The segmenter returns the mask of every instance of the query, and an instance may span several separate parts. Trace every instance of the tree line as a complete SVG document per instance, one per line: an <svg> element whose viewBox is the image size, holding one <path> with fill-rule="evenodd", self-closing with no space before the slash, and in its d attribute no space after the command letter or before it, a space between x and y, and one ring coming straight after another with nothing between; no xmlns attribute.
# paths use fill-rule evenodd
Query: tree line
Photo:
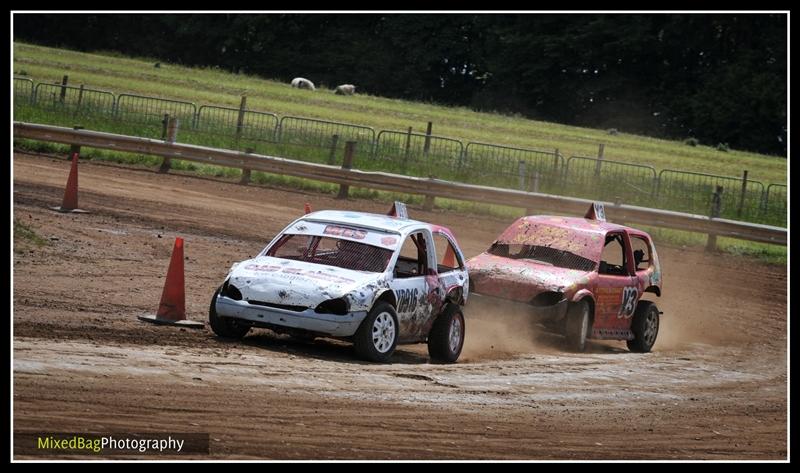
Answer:
<svg viewBox="0 0 800 473"><path fill-rule="evenodd" d="M677 139L787 156L787 19L785 14L42 14L14 15L14 40L87 51L113 51L191 66L209 66L286 81L300 75L330 88L343 83L355 83L360 93L468 107L477 110L516 114L535 119Z"/></svg>

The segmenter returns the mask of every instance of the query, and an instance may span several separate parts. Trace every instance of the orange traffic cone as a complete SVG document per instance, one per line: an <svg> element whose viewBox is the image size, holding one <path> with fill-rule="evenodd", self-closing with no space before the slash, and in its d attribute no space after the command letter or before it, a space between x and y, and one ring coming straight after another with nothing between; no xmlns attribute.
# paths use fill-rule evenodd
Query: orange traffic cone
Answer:
<svg viewBox="0 0 800 473"><path fill-rule="evenodd" d="M178 325L196 328L200 328L205 325L201 322L187 320L185 314L185 308L183 238L177 237L175 243L158 311L155 315L150 314L139 316L140 320L161 324Z"/></svg>
<svg viewBox="0 0 800 473"><path fill-rule="evenodd" d="M89 212L77 208L78 204L78 198L77 194L78 186L78 162L79 156L77 152L73 153L71 167L61 207L51 207L51 209L64 213L87 213Z"/></svg>

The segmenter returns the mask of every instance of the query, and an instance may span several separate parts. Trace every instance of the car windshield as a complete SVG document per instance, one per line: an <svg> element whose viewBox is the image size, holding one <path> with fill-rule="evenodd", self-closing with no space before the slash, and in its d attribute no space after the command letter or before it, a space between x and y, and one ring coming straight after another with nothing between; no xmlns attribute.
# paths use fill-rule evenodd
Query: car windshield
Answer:
<svg viewBox="0 0 800 473"><path fill-rule="evenodd" d="M595 270L596 262L568 251L551 247L525 244L505 243L501 241L496 241L488 251L490 254L515 259L520 259L533 260L545 264L561 268L588 271Z"/></svg>
<svg viewBox="0 0 800 473"><path fill-rule="evenodd" d="M394 251L388 249L340 238L307 235L285 234L266 252L268 256L326 265L352 270L370 272L384 272Z"/></svg>

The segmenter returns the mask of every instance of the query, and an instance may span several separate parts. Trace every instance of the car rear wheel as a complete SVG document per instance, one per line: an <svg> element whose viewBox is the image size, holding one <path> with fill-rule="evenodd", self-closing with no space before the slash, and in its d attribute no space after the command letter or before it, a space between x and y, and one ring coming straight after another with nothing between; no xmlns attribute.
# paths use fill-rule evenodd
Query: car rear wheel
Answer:
<svg viewBox="0 0 800 473"><path fill-rule="evenodd" d="M369 361L378 362L387 362L391 357L396 347L399 331L395 309L389 304L385 302L378 302L362 322L354 337L354 347L359 356Z"/></svg>
<svg viewBox="0 0 800 473"><path fill-rule="evenodd" d="M244 337L250 330L250 326L238 323L236 320L225 317L218 316L216 312L216 304L217 298L221 292L221 288L218 288L212 298L209 310L209 324L216 335L223 338L240 339Z"/></svg>
<svg viewBox="0 0 800 473"><path fill-rule="evenodd" d="M583 300L570 304L567 314L566 327L566 334L567 344L572 351L583 352L586 346L586 341L588 337L590 321L590 308L587 301Z"/></svg>
<svg viewBox="0 0 800 473"><path fill-rule="evenodd" d="M460 307L456 304L449 303L435 321L428 337L428 349L431 359L438 362L453 363L458 359L463 347L465 336L465 328L464 317Z"/></svg>
<svg viewBox="0 0 800 473"><path fill-rule="evenodd" d="M659 327L659 318L660 312L654 303L650 301L640 301L637 305L633 318L631 328L635 339L627 341L627 345L630 351L640 353L645 353L650 352L656 340Z"/></svg>

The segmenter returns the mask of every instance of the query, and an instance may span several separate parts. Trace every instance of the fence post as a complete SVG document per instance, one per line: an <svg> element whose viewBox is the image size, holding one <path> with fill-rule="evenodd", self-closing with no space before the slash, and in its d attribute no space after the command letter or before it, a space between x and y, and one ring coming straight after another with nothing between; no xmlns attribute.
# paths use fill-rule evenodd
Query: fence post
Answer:
<svg viewBox="0 0 800 473"><path fill-rule="evenodd" d="M167 128L169 121L169 114L164 114L164 117L162 121L162 133L161 138L162 140L166 140L167 136Z"/></svg>
<svg viewBox="0 0 800 473"><path fill-rule="evenodd" d="M347 141L345 145L344 157L341 168L344 169L351 169L355 150L356 142L354 141ZM339 192L336 199L347 199L349 192L349 185L345 184L340 184Z"/></svg>
<svg viewBox="0 0 800 473"><path fill-rule="evenodd" d="M80 84L75 114L76 115L78 114L81 107L83 94L84 94L84 84Z"/></svg>
<svg viewBox="0 0 800 473"><path fill-rule="evenodd" d="M402 169L405 171L409 157L410 153L411 137L412 131L412 127L408 128L406 143L405 147L405 151Z"/></svg>
<svg viewBox="0 0 800 473"><path fill-rule="evenodd" d="M172 117L168 119L167 128L166 139L165 141L169 143L175 143L177 136L178 129L179 125L179 118ZM171 158L165 156L159 169L159 173L165 173L170 170L171 166Z"/></svg>
<svg viewBox="0 0 800 473"><path fill-rule="evenodd" d="M429 121L427 124L426 137L425 136L424 150L423 152L425 156L427 156L429 152L432 132L432 122Z"/></svg>
<svg viewBox="0 0 800 473"><path fill-rule="evenodd" d="M66 95L66 87L68 83L68 75L64 75L62 79L61 87L60 92L60 103L64 103Z"/></svg>
<svg viewBox="0 0 800 473"><path fill-rule="evenodd" d="M554 176L558 175L558 157L561 155L558 153L558 149L557 147L553 153L553 174Z"/></svg>
<svg viewBox="0 0 800 473"><path fill-rule="evenodd" d="M73 155L77 152L80 156L81 147L80 145L72 144L70 147L70 151L68 156L67 157L68 160L71 160ZM78 125L73 126L74 131L75 130L79 130L84 128L85 127Z"/></svg>
<svg viewBox="0 0 800 473"><path fill-rule="evenodd" d="M329 156L328 160L328 164L330 165L334 165L335 164L335 160L336 150L338 142L339 136L338 134L333 134L331 143Z"/></svg>
<svg viewBox="0 0 800 473"><path fill-rule="evenodd" d="M243 167L242 170L242 175L239 184L245 185L249 184L251 176L251 171L249 168ZM245 153L246 154L250 154L254 152L254 148L246 148Z"/></svg>
<svg viewBox="0 0 800 473"><path fill-rule="evenodd" d="M532 186L531 192L538 193L539 189L540 175L538 171L534 171L532 177ZM535 210L529 207L526 207L525 212L526 215L533 215Z"/></svg>
<svg viewBox="0 0 800 473"><path fill-rule="evenodd" d="M177 117L171 117L168 122L167 127L167 140L170 144L176 142L177 135L180 122Z"/></svg>
<svg viewBox="0 0 800 473"><path fill-rule="evenodd" d="M601 173L601 165L604 158L604 145L602 142L599 146L598 155L596 163L595 172L595 177L599 177Z"/></svg>
<svg viewBox="0 0 800 473"><path fill-rule="evenodd" d="M432 211L434 207L435 201L435 196L431 195L425 195L425 198L423 204L423 210L426 211Z"/></svg>
<svg viewBox="0 0 800 473"><path fill-rule="evenodd" d="M236 138L237 146L239 141L243 126L244 119L246 108L247 96L242 94L237 121Z"/></svg>
<svg viewBox="0 0 800 473"><path fill-rule="evenodd" d="M718 185L712 196L712 203L709 218L711 219L719 217L721 210L723 187ZM712 252L716 250L716 241L717 235L709 232L705 250L708 252Z"/></svg>
<svg viewBox="0 0 800 473"><path fill-rule="evenodd" d="M743 173L741 193L740 199L737 212L737 217L741 219L745 197L747 185L748 175L748 171L744 169Z"/></svg>
<svg viewBox="0 0 800 473"><path fill-rule="evenodd" d="M553 175L558 179L560 175L560 180L565 179L565 174L566 169L562 168L559 173L559 161L560 153L558 147L554 151L554 170Z"/></svg>
<svg viewBox="0 0 800 473"><path fill-rule="evenodd" d="M518 179L519 177L518 186L519 190L526 191L527 189L526 177L527 172L526 167L526 162L523 160L518 160Z"/></svg>

